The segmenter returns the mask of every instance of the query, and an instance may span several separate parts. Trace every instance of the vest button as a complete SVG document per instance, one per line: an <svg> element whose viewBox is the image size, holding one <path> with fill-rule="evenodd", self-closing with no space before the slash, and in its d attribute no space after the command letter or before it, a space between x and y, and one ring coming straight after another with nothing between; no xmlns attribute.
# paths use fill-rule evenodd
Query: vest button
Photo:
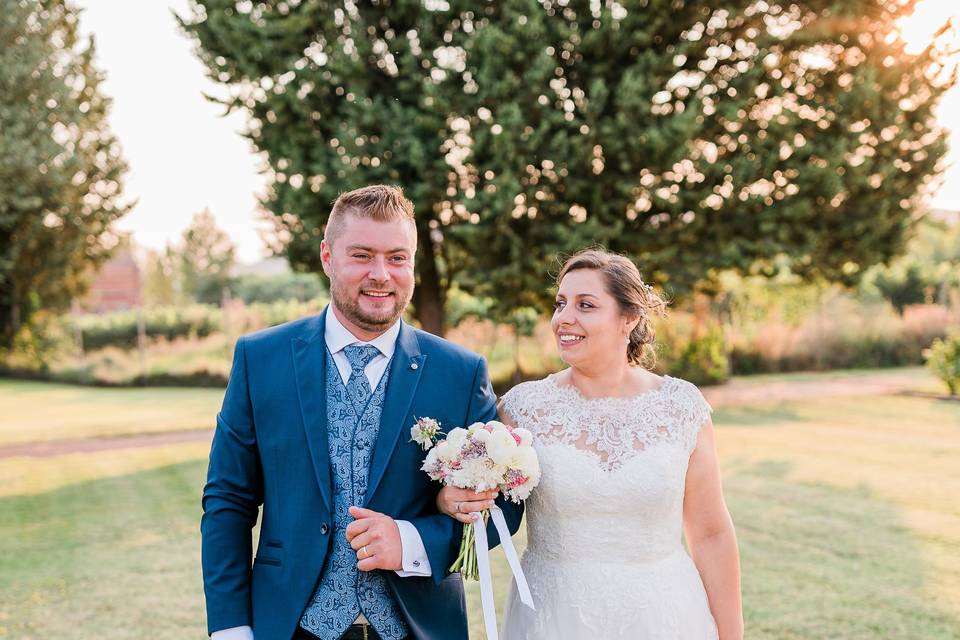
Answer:
<svg viewBox="0 0 960 640"><path fill-rule="evenodd" d="M327 524L322 524L320 528L320 532L323 536L327 534L329 529Z"/></svg>

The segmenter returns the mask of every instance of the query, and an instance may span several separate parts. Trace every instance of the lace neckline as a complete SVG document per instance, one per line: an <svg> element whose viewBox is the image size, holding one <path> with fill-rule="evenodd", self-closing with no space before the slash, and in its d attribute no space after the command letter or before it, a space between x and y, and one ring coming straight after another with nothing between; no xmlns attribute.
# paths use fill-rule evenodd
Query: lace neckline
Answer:
<svg viewBox="0 0 960 640"><path fill-rule="evenodd" d="M556 374L551 374L543 380L559 392L581 402L592 404L630 404L637 401L644 400L658 396L676 379L668 375L662 375L660 383L657 387L629 396L613 396L587 397L575 386L571 384L560 384L556 379Z"/></svg>
<svg viewBox="0 0 960 640"><path fill-rule="evenodd" d="M534 436L534 440L543 443L559 442L598 456L603 469L614 470L639 452L661 443L676 443L688 454L693 450L700 427L709 419L710 408L696 387L682 379L666 376L658 387L630 396L585 398L577 387L559 384L552 376L537 381L525 382L508 391L504 398L504 409L519 426L529 429Z"/></svg>

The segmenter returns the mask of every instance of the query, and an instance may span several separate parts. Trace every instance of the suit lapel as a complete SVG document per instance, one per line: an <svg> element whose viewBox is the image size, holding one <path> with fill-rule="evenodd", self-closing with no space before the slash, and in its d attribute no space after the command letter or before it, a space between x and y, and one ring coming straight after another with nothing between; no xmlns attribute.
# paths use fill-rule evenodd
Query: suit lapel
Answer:
<svg viewBox="0 0 960 640"><path fill-rule="evenodd" d="M317 480L323 500L328 510L332 510L332 484L327 434L326 379L326 344L324 339L325 311L318 317L319 326L304 336L292 339L292 347L297 389L304 428L309 451L314 467Z"/></svg>
<svg viewBox="0 0 960 640"><path fill-rule="evenodd" d="M397 341L397 347L391 362L379 433L374 449L371 463L365 504L369 503L379 484L395 448L399 437L404 428L412 425L404 424L419 382L426 356L421 354L414 330L402 322Z"/></svg>

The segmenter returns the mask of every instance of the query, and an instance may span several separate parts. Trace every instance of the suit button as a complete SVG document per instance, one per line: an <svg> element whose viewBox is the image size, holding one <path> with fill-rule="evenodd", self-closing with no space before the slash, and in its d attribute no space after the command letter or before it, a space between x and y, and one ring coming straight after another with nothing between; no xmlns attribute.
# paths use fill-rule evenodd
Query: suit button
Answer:
<svg viewBox="0 0 960 640"><path fill-rule="evenodd" d="M329 529L327 524L323 524L320 528L320 532L323 536L327 534Z"/></svg>

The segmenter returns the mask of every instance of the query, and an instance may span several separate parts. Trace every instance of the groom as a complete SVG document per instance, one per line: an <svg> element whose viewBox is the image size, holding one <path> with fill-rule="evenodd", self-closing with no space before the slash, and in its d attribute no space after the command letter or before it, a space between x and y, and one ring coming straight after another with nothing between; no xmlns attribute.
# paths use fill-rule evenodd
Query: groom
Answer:
<svg viewBox="0 0 960 640"><path fill-rule="evenodd" d="M460 575L447 573L458 551L463 526L437 511L435 500L440 487L419 469L425 454L408 436L416 417L433 417L446 428L495 419L495 402L482 357L410 326L399 319L412 297L417 236L413 207L398 188L376 184L341 195L333 205L321 245L322 266L330 281L331 304L320 314L239 338L211 450L207 483L203 491L202 560L209 632L215 640L404 639L447 640L468 638L464 594ZM523 508L499 500L512 533L518 528ZM262 504L259 539L254 559L250 536Z"/></svg>

